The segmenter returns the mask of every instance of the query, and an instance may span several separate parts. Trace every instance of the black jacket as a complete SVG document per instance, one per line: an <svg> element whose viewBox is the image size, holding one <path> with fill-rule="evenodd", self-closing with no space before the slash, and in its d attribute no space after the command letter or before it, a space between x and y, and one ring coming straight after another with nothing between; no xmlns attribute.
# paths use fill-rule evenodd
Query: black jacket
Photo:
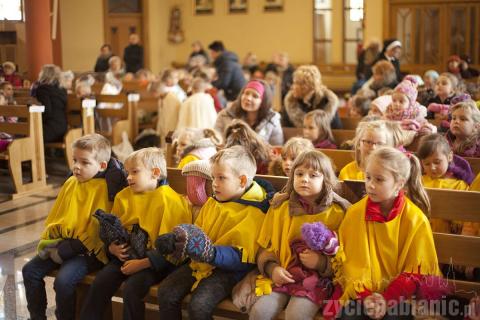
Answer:
<svg viewBox="0 0 480 320"><path fill-rule="evenodd" d="M224 51L221 55L216 58L214 62L214 66L217 73L218 79L212 82L212 85L218 89L222 89L225 93L227 100L231 101L235 100L243 87L247 83L243 75L242 68L238 62L238 58L236 54L228 51Z"/></svg>
<svg viewBox="0 0 480 320"><path fill-rule="evenodd" d="M107 72L109 68L109 60L112 56L113 55L105 56L100 55L97 59L96 62L94 69L95 72Z"/></svg>
<svg viewBox="0 0 480 320"><path fill-rule="evenodd" d="M42 116L44 142L58 142L62 141L67 129L66 107L67 103L67 93L65 89L61 88L57 85L40 84L35 91L35 96L40 103L45 106L45 110Z"/></svg>
<svg viewBox="0 0 480 320"><path fill-rule="evenodd" d="M128 45L124 50L124 59L126 66L126 72L136 73L136 72L144 67L143 54L143 47L139 45Z"/></svg>

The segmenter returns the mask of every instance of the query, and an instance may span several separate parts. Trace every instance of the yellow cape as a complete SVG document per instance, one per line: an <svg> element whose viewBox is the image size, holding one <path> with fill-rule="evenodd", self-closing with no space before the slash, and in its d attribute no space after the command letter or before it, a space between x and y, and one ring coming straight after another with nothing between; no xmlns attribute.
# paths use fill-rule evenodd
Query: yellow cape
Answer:
<svg viewBox="0 0 480 320"><path fill-rule="evenodd" d="M236 247L241 251L243 263L255 263L255 259L259 246L256 241L258 237L265 215L259 208L249 205L241 204L233 201L227 202L219 202L210 197L207 202L203 205L195 224L202 229L211 240L214 245L223 245ZM200 281L210 275L214 267L209 264L193 261L189 264L193 272L192 274L197 280L191 290L194 290ZM260 202L266 199L266 193L264 189L255 182L241 198L242 200L256 201Z"/></svg>
<svg viewBox="0 0 480 320"><path fill-rule="evenodd" d="M195 156L196 155L189 154L184 157L183 157L177 167L179 169L183 169L184 166L189 163L198 160L200 160L201 159Z"/></svg>
<svg viewBox="0 0 480 320"><path fill-rule="evenodd" d="M98 209L102 209L108 213L113 205L108 199L108 192L106 182L104 178L97 178L91 179L85 182L79 182L76 177L71 176L64 184L45 222L46 227L41 236L41 240L74 238L80 240L88 250L96 255L99 260L105 263L108 261L103 248L103 243L99 237L99 227L98 220L91 216Z"/></svg>
<svg viewBox="0 0 480 320"><path fill-rule="evenodd" d="M339 180L358 180L362 181L365 180L363 171L359 168L356 162L357 161L353 161L349 163L343 168L342 169L339 174Z"/></svg>
<svg viewBox="0 0 480 320"><path fill-rule="evenodd" d="M471 191L475 191L480 192L480 173L479 173L474 180L471 185L469 190Z"/></svg>
<svg viewBox="0 0 480 320"><path fill-rule="evenodd" d="M184 223L192 223L192 217L190 208L186 199L177 193L169 185L162 185L154 190L142 193L134 193L130 187L128 187L119 192L115 198L112 213L118 216L121 221L123 226L129 230L134 224L138 224L142 229L148 233L149 239L146 249L151 249L155 241L159 235L171 232L176 225Z"/></svg>
<svg viewBox="0 0 480 320"><path fill-rule="evenodd" d="M468 190L468 186L463 180L451 178L437 179L433 179L427 175L423 175L422 178L422 182L425 188L431 188L448 189L459 190Z"/></svg>
<svg viewBox="0 0 480 320"><path fill-rule="evenodd" d="M366 206L368 197L364 198L349 208L339 230L340 250L332 261L335 274L335 281L343 287L343 295L340 299L343 304L350 299L357 299L357 293L367 290L382 293L393 279L403 272L431 275L441 275L429 221L422 211L407 198L400 214L392 220L384 223L365 221Z"/></svg>

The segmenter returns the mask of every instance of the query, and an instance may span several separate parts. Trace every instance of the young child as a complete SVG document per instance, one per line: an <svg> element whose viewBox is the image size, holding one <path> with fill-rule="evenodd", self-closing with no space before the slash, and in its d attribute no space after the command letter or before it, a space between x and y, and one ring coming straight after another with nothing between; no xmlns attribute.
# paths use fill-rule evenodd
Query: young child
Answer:
<svg viewBox="0 0 480 320"><path fill-rule="evenodd" d="M371 116L375 116L384 117L387 108L392 102L392 98L390 94L386 94L378 97L374 99L371 103L370 108L368 115Z"/></svg>
<svg viewBox="0 0 480 320"><path fill-rule="evenodd" d="M413 155L408 156L396 149L389 147L383 147L371 152L367 162L365 172L365 184L367 196L349 208L339 230L340 248L332 262L336 279L343 289L339 301L344 305L340 319L349 319L353 317L361 319L380 319L386 316L400 315L399 310L411 313L410 306L404 302L414 294L420 299L424 299L418 289L434 280L439 281L440 272L432 233L427 216L430 209L429 199L421 184L421 168L419 160ZM438 288L431 287L430 294Z"/></svg>
<svg viewBox="0 0 480 320"><path fill-rule="evenodd" d="M417 101L422 105L428 106L430 100L434 98L436 94L434 90L437 81L439 77L439 75L437 71L433 70L428 70L424 73L423 78L424 83L423 87L419 88Z"/></svg>
<svg viewBox="0 0 480 320"><path fill-rule="evenodd" d="M261 274L257 282L256 292L262 291L263 295L256 301L251 310L249 319L274 319L286 307L286 318L307 319L313 319L325 300L329 298L332 290L332 283L329 277L333 276L326 256L321 252L310 249L303 241L299 241L303 232L303 240L308 244L305 232L306 224L317 222L323 223L329 230L325 233L315 235L315 243L331 255L335 255L336 236L330 230L337 231L350 204L347 200L337 195L334 191L338 182L329 158L319 151L305 151L299 155L293 164L286 187L285 193L278 193L274 198L270 209L265 217L258 241L261 248L257 258L257 264Z"/></svg>
<svg viewBox="0 0 480 320"><path fill-rule="evenodd" d="M56 305L55 315L59 319L74 319L76 302L75 290L78 283L89 273L102 267L107 261L102 242L98 235L98 221L91 216L97 209L110 210L116 193L126 185L126 179L120 163L111 157L111 149L109 141L99 134L91 134L78 139L73 144L73 175L64 183L48 216L45 223L46 227L42 234L38 249L38 254L22 268L27 304L31 319L46 319L47 298L45 288L44 277L55 269L59 270L54 282Z"/></svg>
<svg viewBox="0 0 480 320"><path fill-rule="evenodd" d="M179 131L179 134L175 144L176 152L176 156L179 161L178 168L181 169L187 164L192 161L206 159L208 159L216 153L218 148L222 142L222 138L214 129L203 129L185 128Z"/></svg>
<svg viewBox="0 0 480 320"><path fill-rule="evenodd" d="M178 81L178 77L175 71L176 70L169 69L165 69L162 73L160 77L160 81L165 84L165 91L173 93L182 104L184 102L187 97L185 91L179 86Z"/></svg>
<svg viewBox="0 0 480 320"><path fill-rule="evenodd" d="M349 117L356 118L361 118L367 116L369 112L370 106L372 102L371 98L362 96L363 95L356 95L352 97L349 102L350 106L349 111Z"/></svg>
<svg viewBox="0 0 480 320"><path fill-rule="evenodd" d="M480 111L473 100L468 100L455 104L451 109L451 114L452 118L449 131L446 132L446 137L454 153L463 157L480 157Z"/></svg>
<svg viewBox="0 0 480 320"><path fill-rule="evenodd" d="M128 244L106 243L111 259L105 267L97 273L94 281L89 290L83 306L80 318L85 320L102 319L106 308L109 304L113 295L123 283L123 319L143 319L145 311L143 299L148 292L151 286L157 283L176 267L170 260L153 249L154 242L157 237L171 231L177 224L193 222L187 201L173 190L168 184L165 158L161 149L152 147L138 150L129 155L125 161L125 168L128 174L127 178L129 186L116 195L111 212L119 218L123 226L131 233L138 230L147 234L147 240L144 246L146 252L144 257L132 259L128 252L130 248Z"/></svg>
<svg viewBox="0 0 480 320"><path fill-rule="evenodd" d="M458 78L454 75L450 73L446 72L445 73L441 73L436 82L434 87L434 91L435 95L433 98L429 99L426 105L428 108L433 103L450 106L451 100L455 97L458 84ZM429 111L427 115L427 119L431 119L435 118L435 114L433 111Z"/></svg>
<svg viewBox="0 0 480 320"><path fill-rule="evenodd" d="M191 298L188 310L189 319L210 319L217 304L230 295L233 287L240 280L254 267L255 259L259 247L256 241L258 237L263 220L269 206L267 193L272 194L253 180L256 169L255 159L248 150L240 146L235 146L220 151L211 159L214 196L207 201L201 210L194 226L181 225L177 230L182 232L187 239L192 239L190 232L195 232L196 245L187 240L182 250L192 259L190 263L180 267L162 281L158 289L158 298L160 315L161 319L182 319L181 309L182 301L187 294L191 292ZM157 249L162 247L163 237L159 237L156 242Z"/></svg>
<svg viewBox="0 0 480 320"><path fill-rule="evenodd" d="M271 146L267 143L247 124L241 120L233 120L231 124L225 129L225 147L227 148L236 145L240 145L246 148L255 157L257 168L257 174L268 174L268 166L271 156Z"/></svg>
<svg viewBox="0 0 480 320"><path fill-rule="evenodd" d="M277 159L271 161L269 165L269 175L283 176L289 176L291 169L293 163L299 154L305 151L310 151L315 149L311 141L307 139L299 137L294 137L289 139L281 149L281 157Z"/></svg>
<svg viewBox="0 0 480 320"><path fill-rule="evenodd" d="M16 103L15 99L14 98L14 90L12 84L6 81L0 83L0 94L2 94L5 98L6 100L6 104L11 105L15 105Z"/></svg>
<svg viewBox="0 0 480 320"><path fill-rule="evenodd" d="M330 123L330 119L327 113L324 110L319 109L308 112L305 116L303 122L303 137L311 140L315 148L332 149L336 149L337 147L334 142L333 134L332 133Z"/></svg>
<svg viewBox="0 0 480 320"><path fill-rule="evenodd" d="M214 101L211 95L205 92L207 85L204 79L198 77L193 80L192 87L192 95L185 100L181 105L178 118L177 129L180 129L185 127L200 128L213 128L217 118L217 113L215 109Z"/></svg>

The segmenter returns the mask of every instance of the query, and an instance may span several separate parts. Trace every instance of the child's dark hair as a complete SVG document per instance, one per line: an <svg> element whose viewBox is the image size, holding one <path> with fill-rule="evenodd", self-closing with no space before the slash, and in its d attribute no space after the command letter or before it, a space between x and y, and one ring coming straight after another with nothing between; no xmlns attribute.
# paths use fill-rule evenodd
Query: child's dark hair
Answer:
<svg viewBox="0 0 480 320"><path fill-rule="evenodd" d="M365 97L360 95L357 95L352 98L352 104L353 108L357 109L359 114L363 117L367 115L370 109L370 105L372 101L369 97Z"/></svg>
<svg viewBox="0 0 480 320"><path fill-rule="evenodd" d="M239 145L243 146L252 153L255 158L258 162L268 162L270 159L270 145L263 140L248 124L241 120L236 119L226 128L225 132L226 142L225 147L227 148L235 145Z"/></svg>
<svg viewBox="0 0 480 320"><path fill-rule="evenodd" d="M308 118L312 119L322 136L317 137L315 142L319 142L327 139L331 141L331 142L335 142L333 136L330 123L331 122L331 118L324 110L319 109L308 112L303 119L308 119Z"/></svg>
<svg viewBox="0 0 480 320"><path fill-rule="evenodd" d="M422 137L421 139L416 153L420 160L423 160L427 158L437 151L440 152L448 157L452 152L449 144L447 140L443 135L439 134L432 134Z"/></svg>

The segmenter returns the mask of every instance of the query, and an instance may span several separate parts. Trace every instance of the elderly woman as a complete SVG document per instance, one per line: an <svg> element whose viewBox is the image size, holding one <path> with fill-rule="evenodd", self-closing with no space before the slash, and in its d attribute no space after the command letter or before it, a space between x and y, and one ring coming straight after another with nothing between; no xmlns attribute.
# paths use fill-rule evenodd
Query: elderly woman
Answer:
<svg viewBox="0 0 480 320"><path fill-rule="evenodd" d="M283 133L280 121L280 114L272 110L272 92L269 85L265 82L261 80L254 80L247 83L240 93L236 101L219 113L215 125L215 129L223 134L228 125L235 119L240 119L244 121L261 137L267 142L272 145L283 145L284 140Z"/></svg>
<svg viewBox="0 0 480 320"><path fill-rule="evenodd" d="M45 110L42 116L43 128L43 138L45 143L52 142L58 142L62 141L67 129L66 109L67 101L67 93L65 89L60 86L60 79L61 71L58 66L51 64L47 64L42 67L34 94L36 98L41 104L45 106Z"/></svg>
<svg viewBox="0 0 480 320"><path fill-rule="evenodd" d="M7 81L12 84L13 87L18 88L22 87L22 80L20 76L16 73L16 67L14 63L9 61L7 61L2 64L3 72L0 76L4 78L4 81Z"/></svg>
<svg viewBox="0 0 480 320"><path fill-rule="evenodd" d="M305 65L300 67L293 73L293 84L290 90L284 100L284 105L282 109L282 121L284 126L302 128L304 115L312 110L321 109L327 113L331 120L331 125L332 129L337 129L342 128L340 120L337 111L339 102L337 97L333 92L322 85L321 76L320 72L316 66L312 65Z"/></svg>

